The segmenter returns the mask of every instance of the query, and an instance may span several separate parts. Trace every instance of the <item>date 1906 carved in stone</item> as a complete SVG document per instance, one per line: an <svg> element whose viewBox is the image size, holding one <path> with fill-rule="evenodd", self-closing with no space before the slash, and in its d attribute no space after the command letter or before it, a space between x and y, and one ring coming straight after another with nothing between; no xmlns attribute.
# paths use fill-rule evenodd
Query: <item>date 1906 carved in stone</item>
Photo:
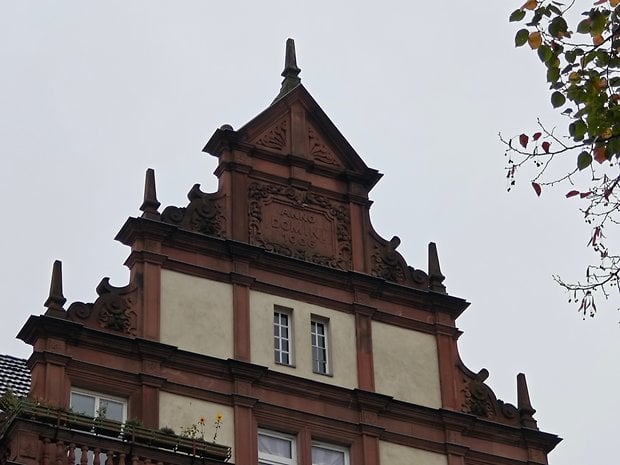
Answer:
<svg viewBox="0 0 620 465"><path fill-rule="evenodd" d="M310 192L303 192L290 187L267 184L252 183L249 190L250 204L250 220L249 227L250 243L280 254L322 265L347 270L351 268L351 242L349 218L346 208L321 195Z"/></svg>

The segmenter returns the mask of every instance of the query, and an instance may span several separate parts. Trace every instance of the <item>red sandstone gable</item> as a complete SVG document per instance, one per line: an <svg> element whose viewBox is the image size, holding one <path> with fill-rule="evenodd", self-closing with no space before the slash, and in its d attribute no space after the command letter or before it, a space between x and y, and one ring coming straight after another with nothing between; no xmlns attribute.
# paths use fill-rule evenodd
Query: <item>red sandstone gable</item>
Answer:
<svg viewBox="0 0 620 465"><path fill-rule="evenodd" d="M33 346L31 399L41 400L55 412L56 426L41 418L36 435L27 433L30 423L16 412L0 441L16 462L29 465L54 460L76 463L66 442L71 433L66 410L79 404L114 406L121 429L104 438L112 465L136 445L120 432L128 418L138 418L154 440L140 450L137 460L184 464L192 453L164 449L157 428L172 426L178 433L206 412L223 412L226 421L217 432L223 447L203 456L210 460L225 460L228 445L235 463L311 465L329 463L365 465L421 463L443 465L547 464L547 454L559 441L558 437L538 430L524 375L517 376L517 406L499 401L485 383L488 373L483 369L476 374L465 367L458 356L456 319L469 303L446 293L435 244L430 243L426 270L411 267L396 250L401 240L380 238L371 225L369 192L381 176L367 166L300 83L293 42L289 40L282 88L272 105L236 132L228 124L215 131L204 150L217 158L219 186L216 193L203 193L198 184L189 189L188 205L159 207L153 170L147 170L142 217L128 219L116 238L132 249L126 263L131 271L129 285L116 289L105 278L96 290L99 297L92 303L74 302L65 309L60 264L55 263L46 315L31 317L18 336ZM101 446L95 422L78 436L85 452ZM60 427L62 442L54 433Z"/></svg>

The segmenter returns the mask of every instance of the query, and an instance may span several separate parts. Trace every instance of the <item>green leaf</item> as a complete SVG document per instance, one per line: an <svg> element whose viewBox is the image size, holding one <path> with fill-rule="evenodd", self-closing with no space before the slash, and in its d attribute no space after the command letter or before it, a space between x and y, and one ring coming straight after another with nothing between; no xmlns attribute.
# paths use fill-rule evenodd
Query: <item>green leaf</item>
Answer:
<svg viewBox="0 0 620 465"><path fill-rule="evenodd" d="M575 121L574 122L574 132L573 136L577 141L582 140L587 132L587 126L583 120L579 119Z"/></svg>
<svg viewBox="0 0 620 465"><path fill-rule="evenodd" d="M579 23L577 27L577 32L580 33L585 34L590 33L591 30L592 20L588 18L586 18Z"/></svg>
<svg viewBox="0 0 620 465"><path fill-rule="evenodd" d="M568 31L568 26L565 20L560 16L556 16L550 23L548 29L549 33L554 37L560 37Z"/></svg>
<svg viewBox="0 0 620 465"><path fill-rule="evenodd" d="M553 53L551 49L548 45L544 44L543 44L538 48L537 53L542 62L546 62L552 57Z"/></svg>
<svg viewBox="0 0 620 465"><path fill-rule="evenodd" d="M542 18L544 13L545 13L542 8L539 8L535 10L534 15L531 22L527 24L530 26L537 26L540 22Z"/></svg>
<svg viewBox="0 0 620 465"><path fill-rule="evenodd" d="M568 63L574 63L575 59L576 61L576 56L577 56L575 51L570 51L570 50L565 53L565 58Z"/></svg>
<svg viewBox="0 0 620 465"><path fill-rule="evenodd" d="M559 68L549 68L547 72L547 82L552 83L554 83L558 81L560 77L560 72Z"/></svg>
<svg viewBox="0 0 620 465"><path fill-rule="evenodd" d="M557 15L561 15L562 13L560 9L557 6L553 5L549 5L548 8L549 11Z"/></svg>
<svg viewBox="0 0 620 465"><path fill-rule="evenodd" d="M609 65L610 59L609 52L605 50L599 49L596 53L596 66L603 68Z"/></svg>
<svg viewBox="0 0 620 465"><path fill-rule="evenodd" d="M585 68L590 62L596 58L596 53L592 51L584 55L581 60L581 66Z"/></svg>
<svg viewBox="0 0 620 465"><path fill-rule="evenodd" d="M579 170L582 170L588 167L592 162L592 157L589 152L585 151L583 151L578 155L577 162L577 166Z"/></svg>
<svg viewBox="0 0 620 465"><path fill-rule="evenodd" d="M579 104L584 102L585 100L585 93L582 88L581 86L575 85L571 85L566 92L566 96L571 100Z"/></svg>
<svg viewBox="0 0 620 465"><path fill-rule="evenodd" d="M563 93L559 91L555 91L551 96L551 102L553 107L556 108L561 107L566 102L566 98Z"/></svg>
<svg viewBox="0 0 620 465"><path fill-rule="evenodd" d="M560 64L560 60L558 56L554 54L553 54L551 58L545 63L548 68L558 68L559 70Z"/></svg>
<svg viewBox="0 0 620 465"><path fill-rule="evenodd" d="M526 43L529 36L529 31L526 29L521 29L516 33L515 38L515 46L518 47L522 46Z"/></svg>
<svg viewBox="0 0 620 465"><path fill-rule="evenodd" d="M510 15L509 20L511 22L521 21L525 16L526 14L525 10L521 9L517 9Z"/></svg>
<svg viewBox="0 0 620 465"><path fill-rule="evenodd" d="M573 70L574 69L576 65L574 64L569 64L563 68L561 72L562 74L566 74Z"/></svg>
<svg viewBox="0 0 620 465"><path fill-rule="evenodd" d="M608 140L607 145L608 152L613 156L617 158L620 151L620 140L617 138L612 138Z"/></svg>
<svg viewBox="0 0 620 465"><path fill-rule="evenodd" d="M590 34L593 36L601 35L606 28L608 24L608 14L604 14L598 11L598 14L594 15L592 19Z"/></svg>

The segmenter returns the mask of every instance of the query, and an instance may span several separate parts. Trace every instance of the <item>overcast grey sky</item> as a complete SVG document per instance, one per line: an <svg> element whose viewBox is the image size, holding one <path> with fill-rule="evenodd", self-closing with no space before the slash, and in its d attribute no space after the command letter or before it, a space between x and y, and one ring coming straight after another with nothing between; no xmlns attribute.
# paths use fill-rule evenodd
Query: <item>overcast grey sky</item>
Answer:
<svg viewBox="0 0 620 465"><path fill-rule="evenodd" d="M500 131L508 135L534 130L536 118L562 124L548 103L543 70L534 53L512 47L515 28L506 19L519 2L385 2L197 1L0 1L0 113L2 227L0 280L4 304L0 338L0 352L27 358L31 347L13 339L29 315L43 311L53 259L63 260L65 292L68 301L93 301L100 278L110 276L113 285L126 285L129 274L122 264L129 250L112 240L127 217L139 215L145 168L155 168L159 200L165 205L184 205L189 187L200 182L204 191L215 191L215 159L200 152L214 130L226 122L237 129L267 106L279 91L286 37L295 37L302 82L369 166L385 174L371 194L373 226L384 238L401 237L400 251L412 266L425 269L427 242L436 241L448 291L473 303L457 323L464 333L459 342L462 360L474 371L486 366L494 392L507 402L516 403L516 373L525 371L540 428L566 438L549 457L553 465L612 463L616 455L620 349L618 299L602 307L596 319L583 321L550 275L579 279L592 255L585 247L589 233L577 210L579 199L564 200L564 189L535 196L525 175L514 192L507 194Z"/></svg>

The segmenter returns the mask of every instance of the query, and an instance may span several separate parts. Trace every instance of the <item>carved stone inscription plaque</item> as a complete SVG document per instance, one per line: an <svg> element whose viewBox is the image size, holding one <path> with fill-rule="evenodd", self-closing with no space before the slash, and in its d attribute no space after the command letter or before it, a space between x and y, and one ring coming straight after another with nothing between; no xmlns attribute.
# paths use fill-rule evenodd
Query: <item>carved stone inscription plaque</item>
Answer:
<svg viewBox="0 0 620 465"><path fill-rule="evenodd" d="M327 218L327 213L308 208L300 208L278 202L272 202L263 206L263 221L262 236L267 242L279 243L289 247L309 249L318 254L331 257L336 255L336 240L334 219Z"/></svg>
<svg viewBox="0 0 620 465"><path fill-rule="evenodd" d="M291 187L268 184L253 183L249 188L250 206L250 220L249 229L250 243L264 248L272 252L330 267L348 270L351 266L351 251L350 220L346 206L321 195L306 191L301 191Z"/></svg>

